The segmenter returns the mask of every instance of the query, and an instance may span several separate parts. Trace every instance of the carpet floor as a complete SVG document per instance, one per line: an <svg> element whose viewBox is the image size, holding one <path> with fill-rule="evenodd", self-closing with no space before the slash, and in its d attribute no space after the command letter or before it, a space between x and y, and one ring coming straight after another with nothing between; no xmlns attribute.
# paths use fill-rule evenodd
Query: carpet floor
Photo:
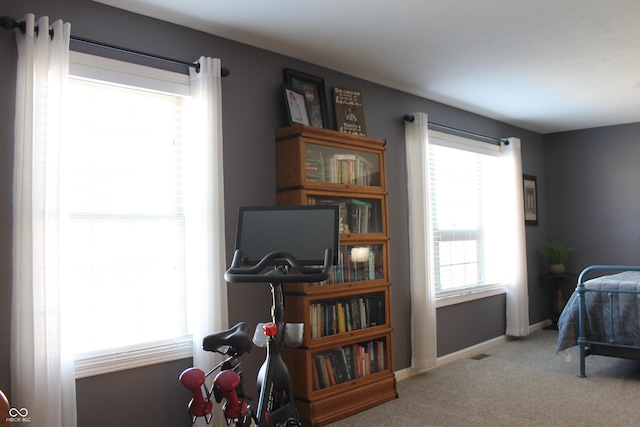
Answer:
<svg viewBox="0 0 640 427"><path fill-rule="evenodd" d="M376 426L574 426L582 425L603 426L640 426L640 361L613 358L601 356L588 356L586 364L587 378L578 378L579 363L577 346L569 349L569 353L555 354L557 331L540 330L524 338L514 339L495 347L476 357L456 361L397 383L398 399L330 424L331 427Z"/></svg>

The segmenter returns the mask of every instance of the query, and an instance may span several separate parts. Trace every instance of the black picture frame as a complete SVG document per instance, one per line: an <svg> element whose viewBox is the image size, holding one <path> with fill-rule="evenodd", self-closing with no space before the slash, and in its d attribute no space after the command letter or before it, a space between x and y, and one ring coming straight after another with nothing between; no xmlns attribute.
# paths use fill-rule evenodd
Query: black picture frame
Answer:
<svg viewBox="0 0 640 427"><path fill-rule="evenodd" d="M286 108L288 120L290 125L297 124L310 125L308 106L303 92L289 85L282 85L282 91Z"/></svg>
<svg viewBox="0 0 640 427"><path fill-rule="evenodd" d="M284 69L283 74L285 84L294 88L302 92L305 96L309 118L310 126L321 128L329 128L328 120L326 92L325 88L324 79L302 72L289 69Z"/></svg>
<svg viewBox="0 0 640 427"><path fill-rule="evenodd" d="M525 225L538 225L538 216L537 193L537 177L530 175L523 175L523 189Z"/></svg>

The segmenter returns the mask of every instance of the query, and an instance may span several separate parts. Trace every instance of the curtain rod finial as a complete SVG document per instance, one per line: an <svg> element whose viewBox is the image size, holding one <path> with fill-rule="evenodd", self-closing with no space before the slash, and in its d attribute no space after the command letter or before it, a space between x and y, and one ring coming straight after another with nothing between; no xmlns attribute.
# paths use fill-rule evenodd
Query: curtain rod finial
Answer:
<svg viewBox="0 0 640 427"><path fill-rule="evenodd" d="M26 31L26 25L25 21L20 21L18 22L13 18L9 16L3 16L1 17L0 18L0 26L5 29L10 30L14 30L12 29L18 28L21 32L23 35Z"/></svg>
<svg viewBox="0 0 640 427"><path fill-rule="evenodd" d="M15 21L15 19L9 16L4 16L0 17L0 26L5 29L10 30L20 27L19 23Z"/></svg>
<svg viewBox="0 0 640 427"><path fill-rule="evenodd" d="M403 120L407 122L413 122L415 119L416 118L412 115L406 114L405 116L404 114Z"/></svg>

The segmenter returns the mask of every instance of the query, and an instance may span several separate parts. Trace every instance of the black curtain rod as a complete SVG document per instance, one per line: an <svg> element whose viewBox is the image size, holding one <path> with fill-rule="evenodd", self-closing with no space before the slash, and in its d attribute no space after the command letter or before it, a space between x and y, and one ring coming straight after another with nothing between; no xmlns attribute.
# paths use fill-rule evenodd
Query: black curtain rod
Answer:
<svg viewBox="0 0 640 427"><path fill-rule="evenodd" d="M510 143L505 139L501 139L487 136L459 129L431 122L429 122L428 125L431 129L431 127L443 129L450 131L464 134L487 140L496 145L500 145L503 141L506 144ZM415 116L407 114L403 117L404 121L411 122L415 121Z"/></svg>
<svg viewBox="0 0 640 427"><path fill-rule="evenodd" d="M166 57L117 46L84 38L71 35L70 39L73 41L127 53L167 62L195 68L196 72L199 72L200 68L200 64L197 62L188 62ZM26 23L23 21L18 22L10 16L2 16L0 19L0 27L10 30L17 28L24 34L26 30ZM228 76L231 72L226 68L221 66L221 76L224 77Z"/></svg>

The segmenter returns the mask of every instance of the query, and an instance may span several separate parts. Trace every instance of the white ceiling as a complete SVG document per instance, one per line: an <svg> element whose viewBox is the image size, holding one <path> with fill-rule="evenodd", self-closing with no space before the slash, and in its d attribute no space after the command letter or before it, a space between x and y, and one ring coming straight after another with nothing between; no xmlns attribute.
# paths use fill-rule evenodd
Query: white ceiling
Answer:
<svg viewBox="0 0 640 427"><path fill-rule="evenodd" d="M640 0L299 0L93 0L286 55L541 133L580 129L640 121Z"/></svg>

